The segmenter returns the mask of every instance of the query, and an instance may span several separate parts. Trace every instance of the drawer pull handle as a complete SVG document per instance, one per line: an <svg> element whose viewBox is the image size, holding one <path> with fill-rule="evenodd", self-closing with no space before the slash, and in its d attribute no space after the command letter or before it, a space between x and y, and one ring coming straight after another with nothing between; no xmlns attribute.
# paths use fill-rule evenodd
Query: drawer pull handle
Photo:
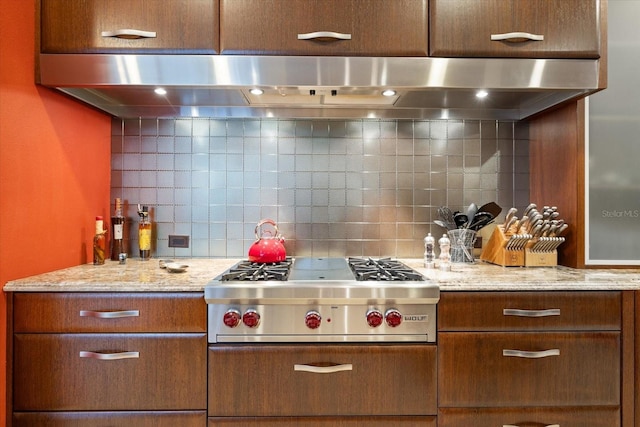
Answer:
<svg viewBox="0 0 640 427"><path fill-rule="evenodd" d="M133 29L117 29L119 30L107 31L100 32L102 37L115 38L130 39L153 38L157 38L157 32L139 30Z"/></svg>
<svg viewBox="0 0 640 427"><path fill-rule="evenodd" d="M352 37L351 34L326 31L318 31L320 32L315 32L299 34L297 36L298 40L309 40L323 38L330 38L338 40L351 40Z"/></svg>
<svg viewBox="0 0 640 427"><path fill-rule="evenodd" d="M541 35L524 32L511 32L509 33L495 34L491 34L491 41L498 41L515 42L513 43L528 41L544 41L544 35Z"/></svg>
<svg viewBox="0 0 640 427"><path fill-rule="evenodd" d="M302 364L294 364L294 371L306 372L322 374L326 374L339 372L344 371L352 371L353 369L352 364L341 364L329 366L318 366Z"/></svg>
<svg viewBox="0 0 640 427"><path fill-rule="evenodd" d="M543 427L560 427L560 425L558 424L550 424ZM505 424L501 427L520 427L517 425Z"/></svg>
<svg viewBox="0 0 640 427"><path fill-rule="evenodd" d="M102 311L80 310L80 317L92 317L96 318L109 319L131 317L139 317L139 310L112 311Z"/></svg>
<svg viewBox="0 0 640 427"><path fill-rule="evenodd" d="M82 358L89 358L101 360L119 360L133 358L139 358L139 352L129 351L130 352L108 353L102 353L87 351L80 351L79 355L81 359Z"/></svg>
<svg viewBox="0 0 640 427"><path fill-rule="evenodd" d="M503 309L503 316L532 317L543 317L558 316L562 313L560 309L533 310L516 309Z"/></svg>
<svg viewBox="0 0 640 427"><path fill-rule="evenodd" d="M541 351L527 351L507 349L503 349L503 356L508 357L515 357L532 359L536 359L543 358L560 355L560 349L552 349Z"/></svg>

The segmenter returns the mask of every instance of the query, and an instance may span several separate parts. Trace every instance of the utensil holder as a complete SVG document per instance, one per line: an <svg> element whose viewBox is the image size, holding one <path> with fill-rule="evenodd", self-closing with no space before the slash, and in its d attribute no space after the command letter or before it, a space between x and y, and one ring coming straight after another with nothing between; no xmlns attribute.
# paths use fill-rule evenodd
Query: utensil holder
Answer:
<svg viewBox="0 0 640 427"><path fill-rule="evenodd" d="M465 228L461 228L447 231L451 242L451 262L458 263L474 263L473 252L473 248L477 235L476 231Z"/></svg>

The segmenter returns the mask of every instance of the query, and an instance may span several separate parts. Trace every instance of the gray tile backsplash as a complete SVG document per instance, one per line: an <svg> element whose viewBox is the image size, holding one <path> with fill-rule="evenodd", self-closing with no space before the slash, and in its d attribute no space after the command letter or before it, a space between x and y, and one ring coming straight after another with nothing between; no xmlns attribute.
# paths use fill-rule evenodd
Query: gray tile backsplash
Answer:
<svg viewBox="0 0 640 427"><path fill-rule="evenodd" d="M294 120L180 118L126 120L114 119L112 129L112 167L111 198L122 197L130 226L128 247L131 255L137 254L137 203L149 205L155 228L155 257L244 257L255 238L255 226L261 218L274 218L285 238L288 254L299 256L377 256L422 257L425 233L440 235L443 231L433 223L438 206L447 205L458 211L471 202L481 204L493 200L504 207L527 205L529 196L528 129L526 123L469 120ZM168 248L169 234L190 235L190 248Z"/></svg>

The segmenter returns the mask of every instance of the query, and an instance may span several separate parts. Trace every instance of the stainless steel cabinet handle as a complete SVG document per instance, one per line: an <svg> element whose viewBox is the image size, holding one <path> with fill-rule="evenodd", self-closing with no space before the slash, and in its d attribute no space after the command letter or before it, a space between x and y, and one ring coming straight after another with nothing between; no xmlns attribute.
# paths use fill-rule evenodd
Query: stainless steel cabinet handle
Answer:
<svg viewBox="0 0 640 427"><path fill-rule="evenodd" d="M102 311L80 310L80 317L90 317L106 319L120 318L129 317L139 317L139 310L112 311Z"/></svg>
<svg viewBox="0 0 640 427"><path fill-rule="evenodd" d="M331 366L317 366L302 364L294 364L294 371L306 372L323 374L334 373L344 371L351 371L353 368L352 364L342 364Z"/></svg>
<svg viewBox="0 0 640 427"><path fill-rule="evenodd" d="M494 41L520 42L527 41L544 41L544 35L541 35L523 32L511 32L509 33L495 34L491 34L491 40Z"/></svg>
<svg viewBox="0 0 640 427"><path fill-rule="evenodd" d="M543 427L560 427L560 425L558 424L550 424ZM505 424L501 427L518 427L520 426L516 425Z"/></svg>
<svg viewBox="0 0 640 427"><path fill-rule="evenodd" d="M105 31L101 32L101 37L109 37L129 39L152 38L157 38L157 32L139 30L133 29L119 29L117 30L109 31Z"/></svg>
<svg viewBox="0 0 640 427"><path fill-rule="evenodd" d="M107 353L102 353L87 351L80 351L79 356L82 358L91 358L101 360L117 360L133 358L139 358L139 352L129 351L131 352Z"/></svg>
<svg viewBox="0 0 640 427"><path fill-rule="evenodd" d="M519 309L503 309L503 315L506 316L529 317L540 317L559 316L561 313L560 309L531 310Z"/></svg>
<svg viewBox="0 0 640 427"><path fill-rule="evenodd" d="M508 349L503 349L503 356L508 357L515 357L532 359L545 358L545 357L558 356L560 355L560 349L552 349L541 351L527 351Z"/></svg>
<svg viewBox="0 0 640 427"><path fill-rule="evenodd" d="M318 31L320 32L315 32L300 34L297 35L298 40L310 40L320 38L331 38L339 40L351 40L352 37L351 34L334 32L324 31Z"/></svg>

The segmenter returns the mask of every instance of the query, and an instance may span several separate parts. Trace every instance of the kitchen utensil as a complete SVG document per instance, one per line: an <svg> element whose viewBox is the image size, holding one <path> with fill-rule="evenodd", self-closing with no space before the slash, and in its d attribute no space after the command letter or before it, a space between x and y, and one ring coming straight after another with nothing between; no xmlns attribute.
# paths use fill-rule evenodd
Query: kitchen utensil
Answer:
<svg viewBox="0 0 640 427"><path fill-rule="evenodd" d="M286 257L286 251L283 244L284 239L278 232L277 224L272 219L262 219L257 225L255 229L256 240L251 246L249 250L248 257L249 261L259 263L271 263L284 261ZM262 230L262 226L266 224L273 226L274 231L268 230Z"/></svg>
<svg viewBox="0 0 640 427"><path fill-rule="evenodd" d="M493 213L480 211L474 215L473 219L469 221L467 228L472 230L477 231L492 222L495 218Z"/></svg>
<svg viewBox="0 0 640 427"><path fill-rule="evenodd" d="M512 207L507 211L504 222L505 226L505 232L507 229L506 224L508 224L515 215L517 213L517 209Z"/></svg>
<svg viewBox="0 0 640 427"><path fill-rule="evenodd" d="M455 229L456 227L455 221L454 219L454 215L450 208L446 207L442 207L438 208L438 213L439 219L445 223L446 224L445 228L449 230Z"/></svg>
<svg viewBox="0 0 640 427"><path fill-rule="evenodd" d="M439 226L448 230L453 229L455 229L455 227L449 228L449 225L445 222L439 219L435 220L434 219L434 223Z"/></svg>
<svg viewBox="0 0 640 427"><path fill-rule="evenodd" d="M472 202L467 209L466 215L468 219L472 219L479 210L478 206L474 203Z"/></svg>
<svg viewBox="0 0 640 427"><path fill-rule="evenodd" d="M454 216L454 221L458 229L459 228L464 228L468 223L468 217L466 214L460 213L456 213Z"/></svg>
<svg viewBox="0 0 640 427"><path fill-rule="evenodd" d="M490 202L483 205L478 208L477 212L487 212L491 214L495 218L499 217L497 216L502 212L502 208L496 203L494 202Z"/></svg>

